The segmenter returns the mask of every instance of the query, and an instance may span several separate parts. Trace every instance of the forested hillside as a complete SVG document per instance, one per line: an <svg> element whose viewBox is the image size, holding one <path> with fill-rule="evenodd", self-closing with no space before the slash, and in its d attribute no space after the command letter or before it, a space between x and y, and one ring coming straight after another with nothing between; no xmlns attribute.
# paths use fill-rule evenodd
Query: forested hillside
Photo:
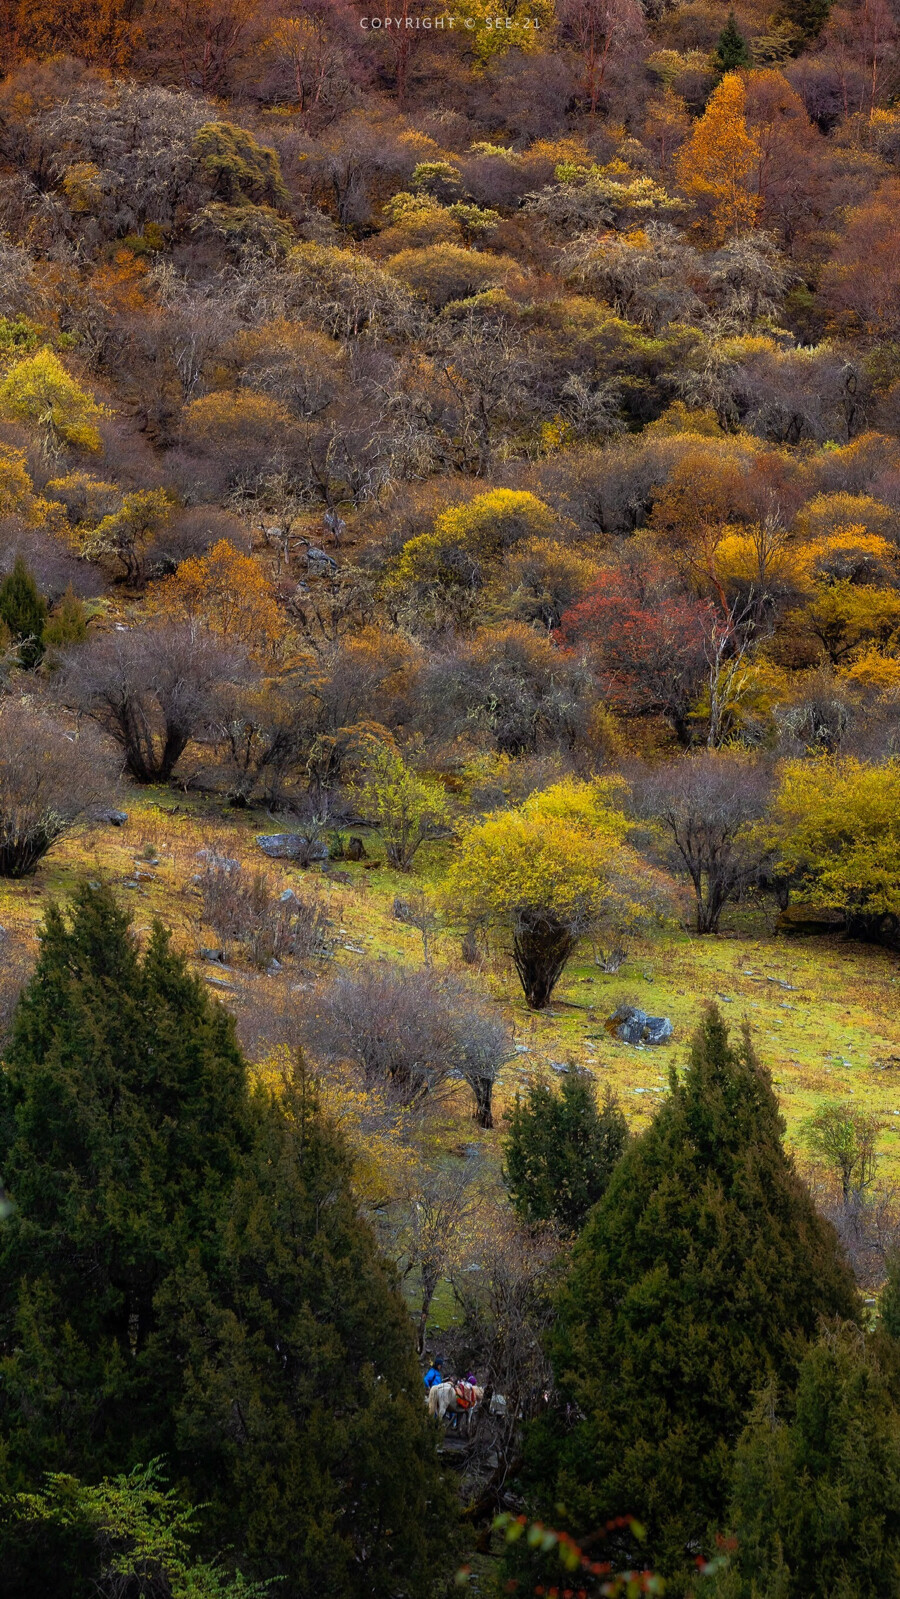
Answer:
<svg viewBox="0 0 900 1599"><path fill-rule="evenodd" d="M445 1595L661 1593L712 1599L883 1599L900 1593L900 964L900 10L893 1L507 0L375 15L362 0L0 0L0 1586L11 1599L442 1599Z"/></svg>

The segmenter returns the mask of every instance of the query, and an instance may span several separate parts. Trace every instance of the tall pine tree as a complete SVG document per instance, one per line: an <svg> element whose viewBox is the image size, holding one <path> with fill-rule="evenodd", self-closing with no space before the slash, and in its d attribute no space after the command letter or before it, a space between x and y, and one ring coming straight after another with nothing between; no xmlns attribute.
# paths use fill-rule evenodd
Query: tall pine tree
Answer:
<svg viewBox="0 0 900 1599"><path fill-rule="evenodd" d="M452 1519L424 1409L411 1327L395 1283L353 1207L348 1156L317 1110L313 1087L301 1077L278 1101L251 1087L229 1016L188 972L157 925L142 956L109 892L84 885L75 895L68 918L55 908L47 915L37 969L19 1004L0 1088L0 1167L15 1210L0 1232L0 1422L9 1487L36 1487L45 1470L67 1470L90 1482L163 1455L170 1475L206 1506L201 1520L212 1549L229 1543L252 1574L282 1577L283 1599L348 1599L428 1593L432 1561L443 1549Z"/></svg>
<svg viewBox="0 0 900 1599"><path fill-rule="evenodd" d="M645 1134L629 1146L575 1247L571 1272L562 1294L552 1353L562 1400L582 1419L566 1431L551 1416L536 1427L529 1446L532 1476L546 1509L562 1503L572 1530L584 1537L615 1516L635 1515L647 1525L649 1542L639 1554L679 1583L722 1515L730 1461L752 1395L771 1375L790 1384L820 1315L858 1316L857 1294L832 1229L821 1220L782 1146L783 1125L768 1075L756 1061L747 1035L733 1047L719 1013L711 1008L695 1036L688 1066Z"/></svg>

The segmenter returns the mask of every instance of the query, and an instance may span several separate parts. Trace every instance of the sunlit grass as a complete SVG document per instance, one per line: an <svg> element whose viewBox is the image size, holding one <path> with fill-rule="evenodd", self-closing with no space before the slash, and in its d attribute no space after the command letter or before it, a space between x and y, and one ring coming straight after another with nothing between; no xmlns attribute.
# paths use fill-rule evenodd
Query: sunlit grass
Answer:
<svg viewBox="0 0 900 1599"><path fill-rule="evenodd" d="M506 1068L495 1096L498 1125L506 1103L535 1076L575 1062L617 1090L634 1129L645 1126L667 1085L670 1066L680 1065L702 1002L716 998L730 1023L749 1022L758 1052L771 1071L794 1147L802 1121L824 1100L850 1097L884 1123L880 1141L884 1175L900 1175L900 960L893 952L835 939L784 939L773 932L770 917L763 910L735 915L733 931L703 938L672 928L637 943L616 975L603 974L586 946L571 964L548 1012L536 1015L526 1009L511 963L499 948L477 968L461 966L458 931L447 927L433 940L435 961L465 971L506 1009L523 1049ZM274 1016L297 978L289 966L275 978L252 970L232 951L224 974L197 959L199 948L222 943L202 922L200 899L191 880L203 867L199 851L208 847L268 873L275 887L302 886L323 896L332 925L332 961L350 966L364 958L422 962L421 934L392 916L393 899L438 884L447 858L447 846L427 846L410 876L388 869L376 837L365 835L370 860L359 865L337 863L352 881L334 882L318 871L303 872L288 862L269 862L255 846L255 834L274 828L265 814L228 810L200 797L148 790L129 793L125 828L102 827L68 837L54 849L31 880L0 883L0 921L10 941L34 954L38 924L47 901L64 897L81 876L110 883L130 910L139 935L159 916L172 930L177 945L238 1015L248 1005ZM676 1030L671 1046L638 1049L615 1041L603 1021L622 999L671 1018ZM473 1126L470 1134L491 1151L499 1145L499 1133L479 1134Z"/></svg>

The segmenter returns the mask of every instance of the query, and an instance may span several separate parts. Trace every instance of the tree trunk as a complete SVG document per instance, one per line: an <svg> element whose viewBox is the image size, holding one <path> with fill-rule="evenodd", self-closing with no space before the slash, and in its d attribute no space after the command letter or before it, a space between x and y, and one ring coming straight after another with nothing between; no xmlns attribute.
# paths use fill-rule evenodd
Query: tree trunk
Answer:
<svg viewBox="0 0 900 1599"><path fill-rule="evenodd" d="M485 1129L493 1129L492 1102L493 1077L475 1077L470 1080L476 1100L476 1107L473 1117L477 1125Z"/></svg>
<svg viewBox="0 0 900 1599"><path fill-rule="evenodd" d="M552 993L577 940L571 928L551 913L530 912L520 914L516 923L513 946L514 961L528 1006L534 1010L544 1009L549 1004Z"/></svg>

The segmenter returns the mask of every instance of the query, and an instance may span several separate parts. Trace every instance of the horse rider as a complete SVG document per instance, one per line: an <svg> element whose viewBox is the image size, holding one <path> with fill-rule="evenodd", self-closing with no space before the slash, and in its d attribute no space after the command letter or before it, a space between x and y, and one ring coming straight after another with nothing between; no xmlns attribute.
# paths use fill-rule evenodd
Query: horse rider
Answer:
<svg viewBox="0 0 900 1599"><path fill-rule="evenodd" d="M424 1376L424 1384L427 1392L436 1385L444 1382L445 1378L443 1372L444 1361L442 1356L437 1356Z"/></svg>

